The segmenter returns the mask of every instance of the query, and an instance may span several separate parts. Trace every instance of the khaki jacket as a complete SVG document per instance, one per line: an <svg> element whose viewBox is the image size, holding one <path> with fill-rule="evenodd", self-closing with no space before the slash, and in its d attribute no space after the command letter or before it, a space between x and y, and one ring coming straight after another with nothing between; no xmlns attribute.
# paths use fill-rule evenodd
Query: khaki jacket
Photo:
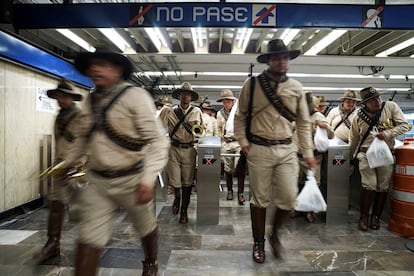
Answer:
<svg viewBox="0 0 414 276"><path fill-rule="evenodd" d="M396 137L410 130L411 126L407 121L404 116L402 111L396 103L391 101L387 101L382 111L379 121L378 126L383 129L386 137L384 140L392 151L394 146ZM369 127L369 126L357 113L352 121L349 139L350 149L351 156L355 157L357 153L357 150L362 139ZM374 139L374 135L368 135L367 137L361 146L361 151L366 151L373 141ZM373 117L375 114L369 114Z"/></svg>
<svg viewBox="0 0 414 276"><path fill-rule="evenodd" d="M95 121L94 115L91 109L91 96L86 99L84 111L78 127L77 132L81 139L77 140L76 146L72 147L72 155L67 159L72 160L86 151L89 155L89 161L87 167L93 170L108 171L114 171L128 169L140 161L144 162L143 175L140 183L149 186L154 186L157 175L167 163L169 144L168 139L163 134L161 121L155 116L156 112L151 95L146 90L136 87L130 87L123 95L118 98L107 113L107 117L110 124L119 133L139 140L145 145L142 150L138 151L129 150L113 142L107 135L103 129L99 128L91 132L92 127ZM127 82L122 82L104 91L92 92L101 94L101 99L96 109L101 110L126 86L131 85Z"/></svg>
<svg viewBox="0 0 414 276"><path fill-rule="evenodd" d="M290 122L277 111L269 101L261 87L258 78L256 78L254 88L253 105L251 127L251 133L266 139L273 140L284 140L292 137L295 127L295 122ZM300 138L299 145L304 157L313 157L311 125L308 108L305 97L302 90L302 85L296 80L289 78L287 81L279 83L277 92L286 107L297 114L296 127L298 134ZM241 147L248 146L249 142L246 137L246 118L248 109L250 90L250 85L251 77L244 82L239 99L239 106L235 118L235 136ZM275 84L271 79L270 81L271 85Z"/></svg>
<svg viewBox="0 0 414 276"><path fill-rule="evenodd" d="M337 106L331 110L327 116L327 120L329 124L332 128L333 130L342 120L341 113L339 107ZM349 136L349 132L350 130L344 122L342 122L340 126L335 130L335 136L345 142L348 143ZM348 118L348 119L351 123L356 114L356 109L354 109Z"/></svg>
<svg viewBox="0 0 414 276"><path fill-rule="evenodd" d="M164 126L168 129L168 133L171 134L175 126L179 121L179 119L175 113L173 109L177 107L172 107L174 108L165 109L161 112L160 117ZM171 139L177 140L181 143L189 143L194 142L196 138L191 134L184 128L182 123ZM193 107L192 111L186 116L184 121L191 126L196 125L203 125L202 115L202 111L197 107ZM192 106L191 105L184 111L180 106L177 108L181 108L184 114L186 114Z"/></svg>
<svg viewBox="0 0 414 276"><path fill-rule="evenodd" d="M214 118L213 118L209 115L206 113L202 113L203 128L205 129L205 136L213 136L218 135L217 130L217 124L215 124Z"/></svg>

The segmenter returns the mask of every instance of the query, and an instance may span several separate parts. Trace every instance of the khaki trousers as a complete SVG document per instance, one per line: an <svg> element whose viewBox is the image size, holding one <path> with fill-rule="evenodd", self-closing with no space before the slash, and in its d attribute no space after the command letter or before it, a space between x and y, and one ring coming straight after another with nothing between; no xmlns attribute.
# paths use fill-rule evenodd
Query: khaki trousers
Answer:
<svg viewBox="0 0 414 276"><path fill-rule="evenodd" d="M229 143L223 142L221 149L222 153L233 154L239 154L241 149L240 145L237 141L233 141ZM224 171L228 173L233 173L239 159L239 157L229 157L223 156L222 161L223 159L224 167Z"/></svg>
<svg viewBox="0 0 414 276"><path fill-rule="evenodd" d="M100 248L104 247L110 239L112 231L114 217L120 208L124 209L127 213L138 235L143 237L152 232L157 226L153 201L142 205L136 205L136 185L140 182L141 174L116 178L104 178L95 174L92 172L88 172L87 177L90 184L83 189L79 191L79 199L82 210L80 213L79 236L79 242Z"/></svg>
<svg viewBox="0 0 414 276"><path fill-rule="evenodd" d="M276 145L269 147L253 144L250 145L250 150L247 156L247 161L249 173L249 182L252 195L251 204L261 208L265 208L272 204L281 209L286 210L294 210L298 190L298 182L299 166L295 143L287 145Z"/></svg>
<svg viewBox="0 0 414 276"><path fill-rule="evenodd" d="M196 165L196 160L197 152L194 147L186 148L179 148L171 145L169 152L169 159L167 165L167 172L169 179L169 184L175 188L187 187L192 185L194 180L194 176Z"/></svg>
<svg viewBox="0 0 414 276"><path fill-rule="evenodd" d="M366 157L366 153L360 152L356 155L359 161L359 169L361 176L361 182L362 188L367 190L381 192L387 192L389 188L389 185L393 171L394 165L385 166L377 168L372 169L370 168Z"/></svg>

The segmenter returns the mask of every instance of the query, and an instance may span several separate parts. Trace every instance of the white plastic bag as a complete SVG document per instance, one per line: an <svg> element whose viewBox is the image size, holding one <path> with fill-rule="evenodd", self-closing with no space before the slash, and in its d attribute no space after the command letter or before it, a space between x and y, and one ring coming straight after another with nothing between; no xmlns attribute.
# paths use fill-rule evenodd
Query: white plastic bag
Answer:
<svg viewBox="0 0 414 276"><path fill-rule="evenodd" d="M313 171L309 171L307 175L307 179L303 188L297 197L295 210L305 212L314 212L314 213L326 211L327 205L317 184Z"/></svg>
<svg viewBox="0 0 414 276"><path fill-rule="evenodd" d="M370 168L375 168L394 164L394 159L392 154L386 142L375 137L373 141L369 147L366 153L366 155L368 162Z"/></svg>
<svg viewBox="0 0 414 276"><path fill-rule="evenodd" d="M329 139L327 134L327 130L318 126L317 126L314 138L314 142L316 150L319 152L325 152L328 150L329 144Z"/></svg>

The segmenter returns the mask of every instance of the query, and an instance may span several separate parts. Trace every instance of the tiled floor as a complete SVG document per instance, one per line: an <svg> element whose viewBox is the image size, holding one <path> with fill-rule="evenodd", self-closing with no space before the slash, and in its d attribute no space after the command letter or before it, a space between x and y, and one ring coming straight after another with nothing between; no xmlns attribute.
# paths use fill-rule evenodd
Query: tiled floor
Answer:
<svg viewBox="0 0 414 276"><path fill-rule="evenodd" d="M397 276L414 275L414 253L406 248L408 240L388 231L384 221L379 231L360 232L357 228L358 212L350 209L348 221L337 225L326 225L319 219L313 224L309 224L301 217L289 220L282 230L282 242L285 248L284 260L275 260L266 243L266 262L258 265L251 259L252 239L249 208L247 203L243 206L238 205L236 200L230 201L225 200L226 192L222 191L220 195L219 225L201 226L196 223L196 204L197 194L193 193L189 212L190 222L186 225L178 224L178 217L171 214L172 196L168 196L166 202L157 202L157 214L160 232L159 247L159 275L227 275L362 275L388 275ZM32 212L10 221L3 222L0 226L0 275L73 275L74 246L77 234L76 224L65 220L62 238L62 255L60 259L54 259L40 265L33 262L31 256L42 247L46 240L47 209L43 208ZM143 254L139 240L134 235L132 227L124 213L120 211L118 215L112 238L101 258L99 266L99 275L117 275L122 276L141 275L141 261Z"/></svg>

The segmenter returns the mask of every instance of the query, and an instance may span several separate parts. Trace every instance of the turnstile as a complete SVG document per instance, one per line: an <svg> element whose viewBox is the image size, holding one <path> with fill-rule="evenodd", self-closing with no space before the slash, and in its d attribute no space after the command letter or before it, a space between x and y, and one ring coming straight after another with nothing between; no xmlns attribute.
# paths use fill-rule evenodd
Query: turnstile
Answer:
<svg viewBox="0 0 414 276"><path fill-rule="evenodd" d="M328 150L326 164L326 197L327 203L326 220L326 224L339 224L346 223L348 218L349 200L349 184L350 162L350 150L348 144L331 144Z"/></svg>
<svg viewBox="0 0 414 276"><path fill-rule="evenodd" d="M219 194L220 172L220 146L221 148L220 138L216 136L207 136L199 139L198 161L197 202L197 225L217 225L219 222Z"/></svg>

